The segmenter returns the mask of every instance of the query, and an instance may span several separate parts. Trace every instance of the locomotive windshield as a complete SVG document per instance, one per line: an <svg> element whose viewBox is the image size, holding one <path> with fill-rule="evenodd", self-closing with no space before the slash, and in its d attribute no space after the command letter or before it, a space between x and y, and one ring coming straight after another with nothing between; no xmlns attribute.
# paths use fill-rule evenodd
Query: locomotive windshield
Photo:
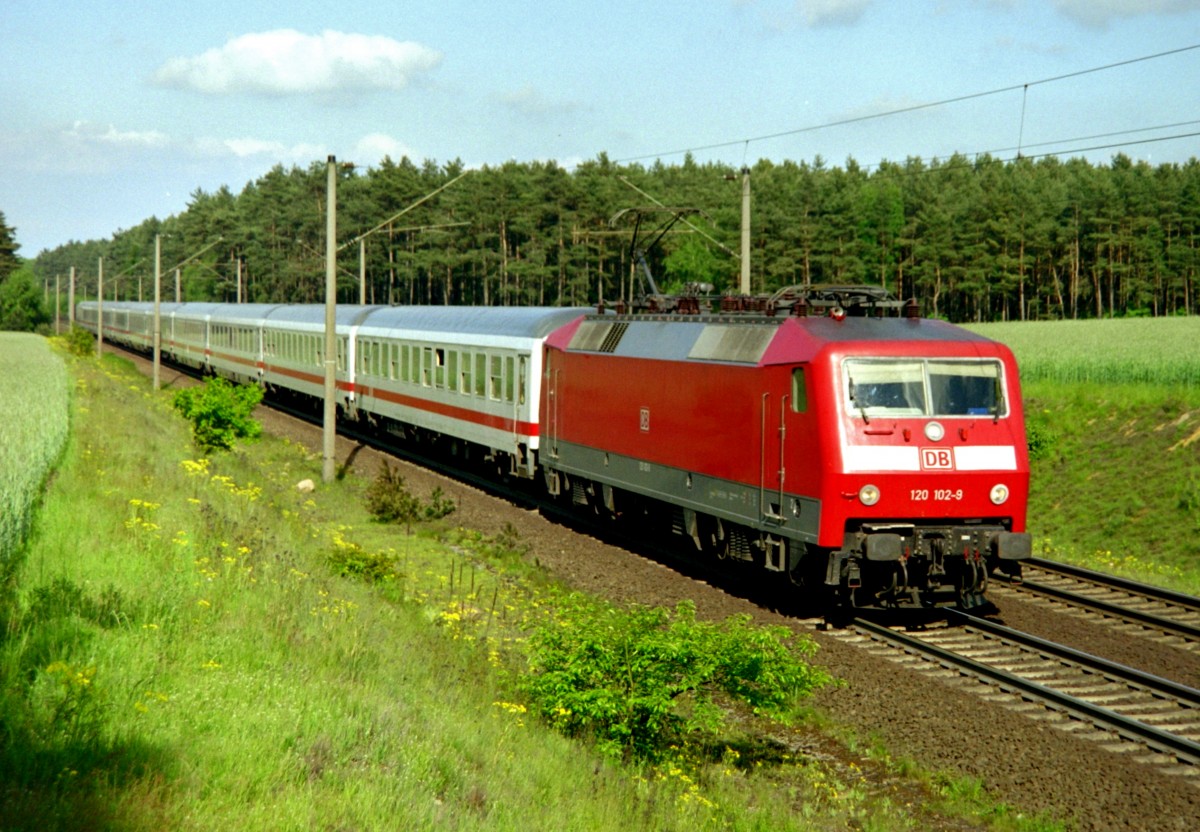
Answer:
<svg viewBox="0 0 1200 832"><path fill-rule="evenodd" d="M914 416L931 417L1006 415L1000 362L993 360L896 358L892 359L846 359L843 368L849 412L857 413L865 418Z"/></svg>

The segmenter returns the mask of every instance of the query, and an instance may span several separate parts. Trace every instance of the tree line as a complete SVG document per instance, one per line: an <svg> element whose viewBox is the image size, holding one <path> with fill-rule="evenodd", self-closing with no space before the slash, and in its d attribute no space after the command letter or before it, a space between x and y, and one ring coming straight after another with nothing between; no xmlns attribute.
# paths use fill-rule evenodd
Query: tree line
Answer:
<svg viewBox="0 0 1200 832"><path fill-rule="evenodd" d="M1051 319L1195 313L1200 250L1200 161L1152 166L1118 154L1107 164L1053 157L1010 160L958 155L930 162L915 158L873 166L761 160L751 168L751 291L767 292L798 283L870 283L921 301L924 313L958 321ZM403 304L584 305L634 298L647 288L632 242L636 225L649 271L664 290L702 282L736 292L740 267L741 170L721 163L621 164L603 154L569 171L552 162L513 162L466 171L462 163L384 159L376 168L338 171L339 302L357 302L361 269L366 272L367 302ZM180 269L183 299L233 301L264 302L319 302L325 289L326 163L305 168L278 165L234 194L228 187L192 193L185 211L162 220L153 217L104 241L73 242L39 254L33 265L39 279L52 281L74 266L83 283L94 282L98 257L104 257L106 297L151 299L155 236L161 235L164 300L174 299L174 264L194 258Z"/></svg>

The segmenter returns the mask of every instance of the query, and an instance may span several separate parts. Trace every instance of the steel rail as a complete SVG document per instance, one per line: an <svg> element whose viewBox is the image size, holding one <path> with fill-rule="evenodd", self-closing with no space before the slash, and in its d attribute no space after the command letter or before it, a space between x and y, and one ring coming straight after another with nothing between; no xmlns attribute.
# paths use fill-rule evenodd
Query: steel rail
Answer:
<svg viewBox="0 0 1200 832"><path fill-rule="evenodd" d="M1200 764L1200 743L1155 727L1009 672L992 667L959 654L857 617L852 623L854 627L877 639L899 645L909 652L926 656L943 665L992 682L1002 689L1036 699L1073 716L1111 730L1126 739L1142 743L1157 752L1171 754L1179 761L1194 765ZM1128 683L1159 691L1174 698L1180 693L1187 703L1200 703L1200 691L1048 642L1018 631L953 611L951 617L966 621L969 625L994 635L1084 666L1103 674L1111 674Z"/></svg>
<svg viewBox="0 0 1200 832"><path fill-rule="evenodd" d="M1200 598L1175 591L1100 572L1077 566L1038 558L1032 558L1024 562L1029 566L1098 584L1142 595L1160 601L1182 607L1200 613Z"/></svg>
<svg viewBox="0 0 1200 832"><path fill-rule="evenodd" d="M1169 632L1193 641L1200 641L1200 626L1082 594L1026 578L1021 583L1007 582L1008 586L1017 591L1028 591L1108 615ZM1183 608L1200 614L1200 599L1177 592L1082 568L1032 558L1026 565L1051 573L1144 597L1149 600Z"/></svg>

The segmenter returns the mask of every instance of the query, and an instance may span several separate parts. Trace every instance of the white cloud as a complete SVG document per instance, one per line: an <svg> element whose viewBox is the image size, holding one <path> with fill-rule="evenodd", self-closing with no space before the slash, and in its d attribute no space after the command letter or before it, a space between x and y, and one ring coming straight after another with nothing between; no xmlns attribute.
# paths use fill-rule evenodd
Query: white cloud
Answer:
<svg viewBox="0 0 1200 832"><path fill-rule="evenodd" d="M90 144L97 143L123 147L163 148L170 143L169 136L158 131L120 131L110 124L107 128L84 121L76 121L64 134L71 139Z"/></svg>
<svg viewBox="0 0 1200 832"><path fill-rule="evenodd" d="M153 81L164 86L190 89L212 94L247 92L282 95L403 88L415 77L430 71L440 63L443 54L416 42L326 30L318 36L306 35L291 28L244 35L231 39L222 47L210 49L196 56L172 58L156 71Z"/></svg>
<svg viewBox="0 0 1200 832"><path fill-rule="evenodd" d="M322 158L327 154L323 146L304 143L288 145L278 141L247 137L223 139L205 137L183 143L183 149L193 154L213 158L228 157L232 156L241 159L259 157L281 162L303 163Z"/></svg>
<svg viewBox="0 0 1200 832"><path fill-rule="evenodd" d="M420 159L415 150L392 137L381 133L373 133L362 137L355 145L353 161L361 168L381 161L385 156L390 158L394 161L398 161L406 156L412 159Z"/></svg>
<svg viewBox="0 0 1200 832"><path fill-rule="evenodd" d="M847 25L857 22L873 0L796 0L796 8L808 26L814 28L826 26Z"/></svg>
<svg viewBox="0 0 1200 832"><path fill-rule="evenodd" d="M301 142L291 143L249 136L226 138L212 137L178 138L156 131L121 131L114 126L78 121L43 138L27 136L21 142L27 150L37 144L43 145L48 160L64 153L81 167L90 165L98 169L107 169L120 163L119 159L146 158L148 154L179 159L232 159L303 165L326 158L330 151L325 145ZM364 135L353 143L347 159L363 167L377 163L387 156L397 161L407 155L411 159L421 159L416 150L391 136L377 132ZM17 136L8 134L16 147Z"/></svg>
<svg viewBox="0 0 1200 832"><path fill-rule="evenodd" d="M1200 0L1054 0L1054 5L1063 15L1087 26L1103 28L1115 19L1157 14L1179 14L1200 10Z"/></svg>
<svg viewBox="0 0 1200 832"><path fill-rule="evenodd" d="M559 102L549 99L541 92L531 85L526 85L519 90L502 96L503 102L511 109L525 116L540 116L557 113L565 113L577 109L576 105L568 102Z"/></svg>

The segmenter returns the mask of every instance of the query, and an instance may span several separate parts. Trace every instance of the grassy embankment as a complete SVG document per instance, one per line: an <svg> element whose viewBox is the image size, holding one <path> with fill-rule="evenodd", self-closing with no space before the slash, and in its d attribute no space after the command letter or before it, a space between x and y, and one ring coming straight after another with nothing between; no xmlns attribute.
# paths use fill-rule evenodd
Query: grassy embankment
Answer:
<svg viewBox="0 0 1200 832"><path fill-rule="evenodd" d="M1021 367L1028 428L1033 451L1029 524L1038 554L1200 595L1200 317L1183 318L981 324L970 328L1011 346Z"/></svg>
<svg viewBox="0 0 1200 832"><path fill-rule="evenodd" d="M73 432L3 608L0 648L0 818L5 829L197 830L256 829L761 829L862 828L880 830L938 827L941 812L981 812L1006 828L1038 828L1011 810L982 802L973 784L877 775L880 765L849 755L842 761L753 754L753 742L708 759L635 767L612 762L587 745L544 728L514 693L524 631L558 601L558 591L522 557L518 539L490 540L446 524L411 534L369 521L362 502L366 484L353 476L308 495L295 490L297 480L319 477L320 459L273 437L206 461L196 456L185 423L125 363L110 358L73 360Z"/></svg>

